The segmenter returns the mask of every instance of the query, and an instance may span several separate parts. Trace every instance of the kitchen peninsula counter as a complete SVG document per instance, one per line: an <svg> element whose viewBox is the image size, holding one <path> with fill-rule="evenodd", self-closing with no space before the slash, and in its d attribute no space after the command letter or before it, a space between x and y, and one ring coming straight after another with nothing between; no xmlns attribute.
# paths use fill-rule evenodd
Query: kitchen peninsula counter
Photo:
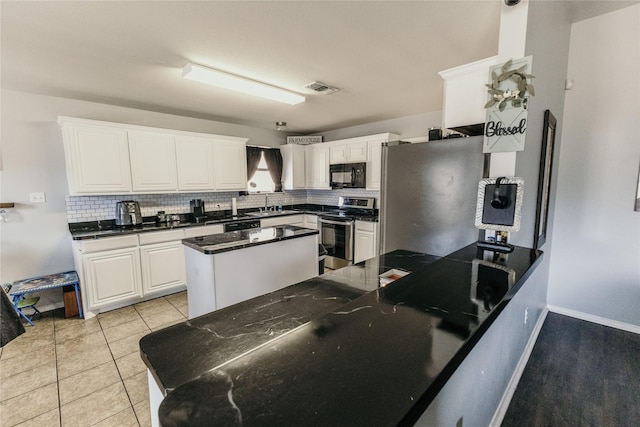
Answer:
<svg viewBox="0 0 640 427"><path fill-rule="evenodd" d="M191 320L148 335L140 341L141 353L157 388L166 395L159 409L159 420L162 426L196 425L287 425L293 422L304 425L387 425L410 424L416 420L526 280L539 261L542 252L518 247L502 261L486 256L472 244L443 258L404 251L396 251ZM394 268L412 272L383 288L378 288L379 274Z"/></svg>

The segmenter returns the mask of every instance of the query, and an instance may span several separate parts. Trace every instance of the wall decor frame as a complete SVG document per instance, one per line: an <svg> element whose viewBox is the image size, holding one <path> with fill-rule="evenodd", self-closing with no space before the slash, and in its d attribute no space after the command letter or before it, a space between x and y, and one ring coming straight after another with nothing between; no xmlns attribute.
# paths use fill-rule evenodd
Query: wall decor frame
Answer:
<svg viewBox="0 0 640 427"><path fill-rule="evenodd" d="M549 110L545 110L540 160L537 200L534 239L534 248L538 249L545 243L547 234L550 194L553 164L554 149L557 125L557 121L553 114Z"/></svg>
<svg viewBox="0 0 640 427"><path fill-rule="evenodd" d="M489 203L495 190L495 186L497 182L497 178L485 178L479 181L475 220L475 227L479 229L500 231L515 232L520 230L521 222L521 214L524 197L524 180L519 177L502 177L501 185L505 187L514 186L515 190L509 203L511 205L509 210L512 216L510 224L502 222L492 222L492 217L488 222L486 219L488 214L487 210L496 212ZM508 210L505 208L498 208L497 211Z"/></svg>

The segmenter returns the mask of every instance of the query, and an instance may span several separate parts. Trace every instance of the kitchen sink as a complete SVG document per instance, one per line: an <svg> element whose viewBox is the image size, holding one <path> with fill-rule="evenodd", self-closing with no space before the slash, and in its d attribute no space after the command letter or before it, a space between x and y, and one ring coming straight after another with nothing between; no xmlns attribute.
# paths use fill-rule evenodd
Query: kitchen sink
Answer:
<svg viewBox="0 0 640 427"><path fill-rule="evenodd" d="M260 211L248 212L246 213L247 215L257 217L267 217L274 216L287 215L300 213L300 212L293 210L284 210L280 211L264 211L258 212Z"/></svg>

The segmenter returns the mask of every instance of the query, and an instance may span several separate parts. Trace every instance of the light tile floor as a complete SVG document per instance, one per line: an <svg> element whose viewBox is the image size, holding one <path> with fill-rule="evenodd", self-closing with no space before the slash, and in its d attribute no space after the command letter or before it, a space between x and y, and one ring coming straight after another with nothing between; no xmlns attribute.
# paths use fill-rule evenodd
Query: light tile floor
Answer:
<svg viewBox="0 0 640 427"><path fill-rule="evenodd" d="M185 320L188 316L186 291L101 314L89 320L75 318L65 319L63 309L47 313L34 322L35 327L25 326L27 332L0 349L0 427L16 426L150 426L150 419L146 367L139 354L139 340L148 333Z"/></svg>

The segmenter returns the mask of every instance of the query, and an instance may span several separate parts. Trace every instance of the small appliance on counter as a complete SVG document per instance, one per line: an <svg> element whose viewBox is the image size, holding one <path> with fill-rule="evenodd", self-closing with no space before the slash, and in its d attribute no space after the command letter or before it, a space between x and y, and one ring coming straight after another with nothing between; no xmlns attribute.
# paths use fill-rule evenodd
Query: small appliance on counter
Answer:
<svg viewBox="0 0 640 427"><path fill-rule="evenodd" d="M206 221L205 205L203 199L194 199L190 201L190 218L192 222L200 223Z"/></svg>
<svg viewBox="0 0 640 427"><path fill-rule="evenodd" d="M142 224L142 217L138 201L126 200L128 201L121 201L116 203L115 222L116 226L124 227L138 225Z"/></svg>

